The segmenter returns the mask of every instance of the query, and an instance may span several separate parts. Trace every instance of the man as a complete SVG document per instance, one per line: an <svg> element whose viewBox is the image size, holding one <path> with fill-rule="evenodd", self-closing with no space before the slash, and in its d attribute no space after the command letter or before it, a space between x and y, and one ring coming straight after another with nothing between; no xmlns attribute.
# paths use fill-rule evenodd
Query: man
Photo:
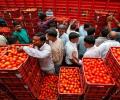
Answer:
<svg viewBox="0 0 120 100"><path fill-rule="evenodd" d="M104 41L107 41L107 37L110 31L108 29L104 28L101 33L101 36L96 39L95 44L97 46L101 45Z"/></svg>
<svg viewBox="0 0 120 100"><path fill-rule="evenodd" d="M7 43L7 39L2 35L0 35L0 46L5 46Z"/></svg>
<svg viewBox="0 0 120 100"><path fill-rule="evenodd" d="M15 31L14 33L13 31L13 36L16 37L20 44L29 44L30 43L30 39L28 34L26 30L22 28L23 27L19 24L21 23L14 23Z"/></svg>
<svg viewBox="0 0 120 100"><path fill-rule="evenodd" d="M93 36L86 36L84 39L84 44L87 49L83 57L92 57L92 58L96 57L100 57L99 52L98 54L97 47L95 45L95 37Z"/></svg>
<svg viewBox="0 0 120 100"><path fill-rule="evenodd" d="M117 32L111 31L109 35L109 40L108 40L104 42L98 47L98 51L101 57L104 58L105 58L105 57L107 53L111 47L116 47L116 46L120 47L120 43L115 40L117 36Z"/></svg>
<svg viewBox="0 0 120 100"><path fill-rule="evenodd" d="M46 42L46 38L45 35L44 35L40 33L41 34L36 34L33 38L33 45L36 47L33 48L26 46L23 47L23 49L27 54L31 56L39 59L39 63L42 71L49 74L53 74L54 72L54 65L52 59L52 53L51 48L48 44L44 43Z"/></svg>
<svg viewBox="0 0 120 100"><path fill-rule="evenodd" d="M85 23L84 25L80 26L79 31L80 36L85 36L83 37L87 36L87 30L93 26L89 23Z"/></svg>
<svg viewBox="0 0 120 100"><path fill-rule="evenodd" d="M84 38L86 37L83 36L79 37L78 47L80 47L78 49L79 57L81 60L83 56L86 51L87 48L85 47L84 42ZM95 31L95 29L96 28L92 27L88 29L87 32L88 36L93 35L94 35Z"/></svg>
<svg viewBox="0 0 120 100"><path fill-rule="evenodd" d="M74 21L71 21L69 25L66 33L69 35L72 31L73 32L79 34L76 30L77 26L76 24L76 20L72 20Z"/></svg>
<svg viewBox="0 0 120 100"><path fill-rule="evenodd" d="M50 47L51 45L52 52L52 56L55 67L56 74L58 74L61 63L62 65L63 58L64 48L63 43L61 39L57 38L57 31L54 29L48 29L46 32L49 43Z"/></svg>
<svg viewBox="0 0 120 100"><path fill-rule="evenodd" d="M66 44L65 49L66 56L65 60L67 65L70 66L79 66L80 64L79 63L78 54L77 45L79 38L79 34L74 33L76 32L71 32L69 36L69 40Z"/></svg>
<svg viewBox="0 0 120 100"><path fill-rule="evenodd" d="M63 41L65 47L65 44L69 41L68 36L65 32L66 32L66 26L62 24L61 23L58 27L59 36L62 41Z"/></svg>
<svg viewBox="0 0 120 100"><path fill-rule="evenodd" d="M48 20L46 14L42 13L40 13L39 17L40 21L38 23L38 28L39 30L37 31L41 32L45 33L45 32L49 27L50 23L54 21L54 18L50 17Z"/></svg>

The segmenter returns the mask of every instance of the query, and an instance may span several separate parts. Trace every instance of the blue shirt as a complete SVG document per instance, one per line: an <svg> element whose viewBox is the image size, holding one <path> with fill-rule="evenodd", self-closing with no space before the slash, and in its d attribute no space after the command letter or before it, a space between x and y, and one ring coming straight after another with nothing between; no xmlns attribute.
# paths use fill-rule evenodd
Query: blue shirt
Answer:
<svg viewBox="0 0 120 100"><path fill-rule="evenodd" d="M79 42L78 46L79 44L78 52L79 56L83 56L86 51L86 47L84 45L84 38L86 37L81 36L83 37L79 37Z"/></svg>
<svg viewBox="0 0 120 100"><path fill-rule="evenodd" d="M84 28L84 26L80 26L79 31L80 36L85 36L83 37L87 36L87 32Z"/></svg>
<svg viewBox="0 0 120 100"><path fill-rule="evenodd" d="M65 47L66 42L70 41L69 40L68 36L65 32L64 34L60 36L60 38L63 42L63 43Z"/></svg>

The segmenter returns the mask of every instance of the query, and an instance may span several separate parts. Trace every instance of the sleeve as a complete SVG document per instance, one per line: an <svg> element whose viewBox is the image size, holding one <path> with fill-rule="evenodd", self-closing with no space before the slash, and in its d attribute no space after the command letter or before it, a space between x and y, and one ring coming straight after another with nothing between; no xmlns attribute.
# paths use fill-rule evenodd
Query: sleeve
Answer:
<svg viewBox="0 0 120 100"><path fill-rule="evenodd" d="M23 49L27 54L33 57L40 58L45 58L49 56L50 52L50 50L46 50L40 51L36 49L25 46L24 45Z"/></svg>
<svg viewBox="0 0 120 100"><path fill-rule="evenodd" d="M70 31L71 23L68 27L67 31L66 32L69 36Z"/></svg>
<svg viewBox="0 0 120 100"><path fill-rule="evenodd" d="M97 48L97 52L100 56L101 57L103 58L104 54L106 50L107 46L103 44L102 44Z"/></svg>

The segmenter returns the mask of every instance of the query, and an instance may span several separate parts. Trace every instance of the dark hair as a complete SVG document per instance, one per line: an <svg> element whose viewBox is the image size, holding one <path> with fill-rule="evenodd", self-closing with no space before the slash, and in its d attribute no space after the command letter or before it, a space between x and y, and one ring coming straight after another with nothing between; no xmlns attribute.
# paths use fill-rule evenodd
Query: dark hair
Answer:
<svg viewBox="0 0 120 100"><path fill-rule="evenodd" d="M80 37L79 36L79 34L74 32L71 32L69 35L69 40L76 38Z"/></svg>
<svg viewBox="0 0 120 100"><path fill-rule="evenodd" d="M90 27L87 31L88 36L89 35L93 35L95 32L95 28L93 26L91 29Z"/></svg>
<svg viewBox="0 0 120 100"><path fill-rule="evenodd" d="M104 28L101 32L102 37L107 37L110 32L107 28Z"/></svg>
<svg viewBox="0 0 120 100"><path fill-rule="evenodd" d="M91 23L85 23L84 25L84 29L87 28L89 28L91 25Z"/></svg>
<svg viewBox="0 0 120 100"><path fill-rule="evenodd" d="M66 29L66 25L62 24L61 23L58 27L58 29Z"/></svg>
<svg viewBox="0 0 120 100"><path fill-rule="evenodd" d="M16 21L14 21L13 24L14 27L18 25L21 25L21 23Z"/></svg>
<svg viewBox="0 0 120 100"><path fill-rule="evenodd" d="M12 37L7 37L8 44L15 44L17 42L17 38L14 36L10 36Z"/></svg>
<svg viewBox="0 0 120 100"><path fill-rule="evenodd" d="M76 30L76 25L74 24L72 24L70 28L72 30Z"/></svg>
<svg viewBox="0 0 120 100"><path fill-rule="evenodd" d="M54 29L49 29L45 32L50 36L55 37L57 37L57 31Z"/></svg>
<svg viewBox="0 0 120 100"><path fill-rule="evenodd" d="M95 37L93 36L87 36L84 38L84 42L88 43L89 44L93 44L94 46L95 42Z"/></svg>
<svg viewBox="0 0 120 100"><path fill-rule="evenodd" d="M38 33L33 36L37 36L41 38L39 39L44 42L46 41L46 37L45 34L41 33L41 32Z"/></svg>
<svg viewBox="0 0 120 100"><path fill-rule="evenodd" d="M46 18L46 14L42 13L39 14L39 19L44 20Z"/></svg>

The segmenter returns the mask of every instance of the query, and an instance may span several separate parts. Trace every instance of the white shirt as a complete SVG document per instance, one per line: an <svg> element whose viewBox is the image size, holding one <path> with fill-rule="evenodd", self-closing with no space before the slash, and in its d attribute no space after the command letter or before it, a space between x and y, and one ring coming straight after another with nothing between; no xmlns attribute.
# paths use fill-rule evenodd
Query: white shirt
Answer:
<svg viewBox="0 0 120 100"><path fill-rule="evenodd" d="M51 45L52 52L52 56L54 64L61 65L62 63L63 58L64 48L62 40L59 38L57 38L57 40L55 42L49 41L50 47Z"/></svg>
<svg viewBox="0 0 120 100"><path fill-rule="evenodd" d="M99 49L95 46L94 46L90 48L87 48L87 49L83 57L92 57L90 58L100 57L100 55L97 49Z"/></svg>
<svg viewBox="0 0 120 100"><path fill-rule="evenodd" d="M39 62L40 66L43 71L48 71L54 69L54 65L52 59L51 47L47 44L45 42L44 44L41 48L35 47L36 48L32 48L25 46L24 45L23 50L29 55L36 58L39 58Z"/></svg>
<svg viewBox="0 0 120 100"><path fill-rule="evenodd" d="M3 46L7 44L7 39L2 35L0 35L0 46Z"/></svg>
<svg viewBox="0 0 120 100"><path fill-rule="evenodd" d="M75 52L76 52L76 58L78 58L78 54L77 45L76 43L73 43L69 41L66 43L65 50L66 54L66 58L65 59L67 64L70 65L73 63L69 60L72 59L72 53Z"/></svg>
<svg viewBox="0 0 120 100"><path fill-rule="evenodd" d="M105 57L107 53L111 47L120 47L120 43L114 40L108 40L104 42L98 47L98 51L99 51L101 57L104 58L105 58Z"/></svg>
<svg viewBox="0 0 120 100"><path fill-rule="evenodd" d="M84 26L80 26L79 31L80 36L85 36L83 37L87 36L87 32L84 28Z"/></svg>
<svg viewBox="0 0 120 100"><path fill-rule="evenodd" d="M95 45L98 46L102 44L103 42L107 41L107 38L105 37L98 37L95 42Z"/></svg>

